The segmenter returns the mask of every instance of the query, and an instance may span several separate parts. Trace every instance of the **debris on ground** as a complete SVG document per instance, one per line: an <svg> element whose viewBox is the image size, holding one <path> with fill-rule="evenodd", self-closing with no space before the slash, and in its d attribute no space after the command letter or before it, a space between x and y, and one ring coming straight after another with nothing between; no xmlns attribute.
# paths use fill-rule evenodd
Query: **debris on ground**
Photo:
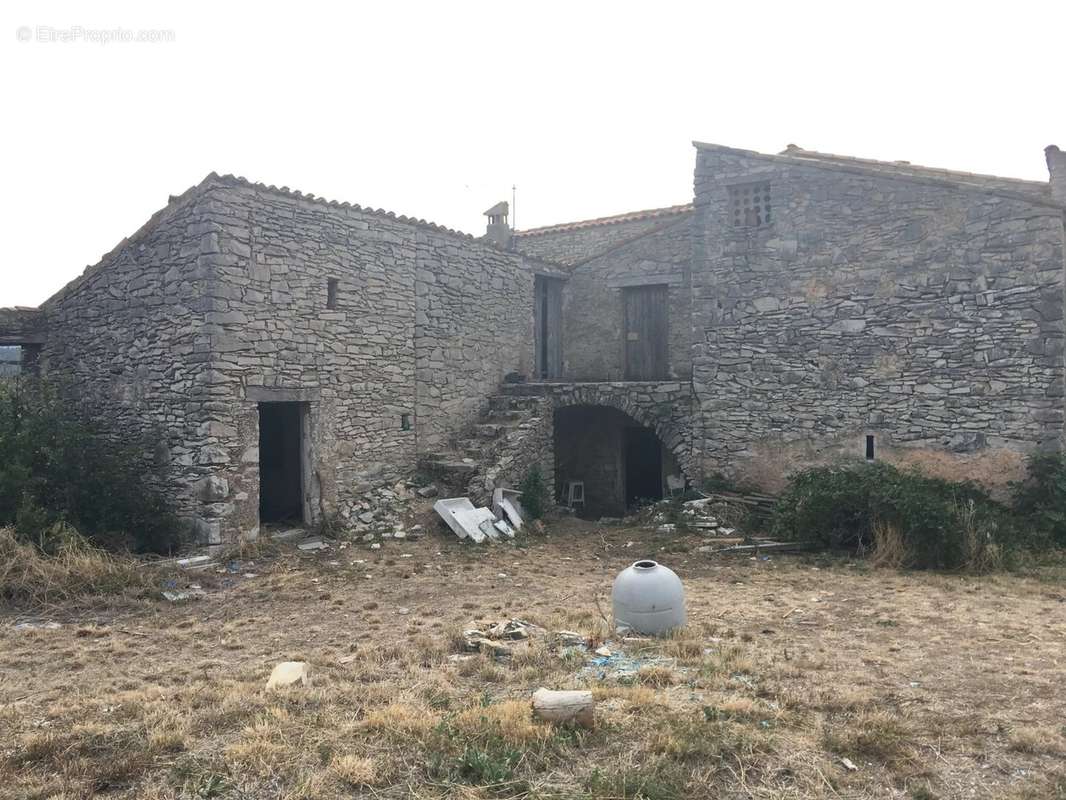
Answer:
<svg viewBox="0 0 1066 800"><path fill-rule="evenodd" d="M276 541L284 541L293 539L306 537L307 531L301 528L291 528L278 531L274 531L270 532L270 538Z"/></svg>
<svg viewBox="0 0 1066 800"><path fill-rule="evenodd" d="M522 507L520 502L521 492L504 488L497 488L493 490L492 505L492 510L496 517L502 521L506 521L515 531L520 531L528 514Z"/></svg>
<svg viewBox="0 0 1066 800"><path fill-rule="evenodd" d="M181 603L199 599L205 596L206 592L198 585L195 584L183 590L173 589L167 589L162 592L162 596L171 603Z"/></svg>
<svg viewBox="0 0 1066 800"><path fill-rule="evenodd" d="M591 691L583 690L569 690L559 691L540 688L533 694L531 703L534 715L551 723L566 723L573 722L587 728L594 727L595 700Z"/></svg>
<svg viewBox="0 0 1066 800"><path fill-rule="evenodd" d="M584 674L602 681L608 681L629 682L636 678L641 670L651 667L667 667L673 669L677 669L675 660L667 657L657 656L630 656L618 651L613 651L608 655L595 657L581 670Z"/></svg>
<svg viewBox="0 0 1066 800"><path fill-rule="evenodd" d="M509 658L513 653L511 643L517 644L527 642L531 636L543 632L541 628L521 619L512 619L491 624L472 622L462 632L465 647L468 651L482 652L501 659Z"/></svg>
<svg viewBox="0 0 1066 800"><path fill-rule="evenodd" d="M186 570L190 570L205 569L214 565L214 558L209 555L200 555L177 559L173 562L180 568Z"/></svg>
<svg viewBox="0 0 1066 800"><path fill-rule="evenodd" d="M306 662L292 662L281 662L275 666L265 686L268 691L297 684L307 686L310 682L310 665Z"/></svg>
<svg viewBox="0 0 1066 800"><path fill-rule="evenodd" d="M330 545L319 538L313 538L304 541L297 544L297 548L302 551L311 551L323 549L328 549Z"/></svg>
<svg viewBox="0 0 1066 800"><path fill-rule="evenodd" d="M509 492L506 496L499 490L500 494L494 498L494 509L498 508L500 513L488 508L475 506L468 497L448 498L439 500L433 505L434 510L459 539L469 539L478 544L488 541L494 542L499 541L501 537L514 539L516 529L522 528L521 508L517 501L518 492Z"/></svg>
<svg viewBox="0 0 1066 800"><path fill-rule="evenodd" d="M62 627L61 623L53 621L35 620L27 620L15 623L14 628L20 630L54 630Z"/></svg>

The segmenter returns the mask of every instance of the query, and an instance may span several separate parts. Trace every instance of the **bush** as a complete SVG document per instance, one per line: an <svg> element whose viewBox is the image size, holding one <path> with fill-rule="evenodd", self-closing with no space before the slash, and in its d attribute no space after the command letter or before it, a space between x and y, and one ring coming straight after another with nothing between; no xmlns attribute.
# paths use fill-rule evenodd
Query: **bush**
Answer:
<svg viewBox="0 0 1066 800"><path fill-rule="evenodd" d="M128 547L137 551L168 552L178 545L178 523L158 494L146 485L143 458L130 446L119 446L102 437L98 428L78 418L62 401L55 390L44 382L0 383L0 526L12 526L21 539L34 543L41 551L54 552L63 542L54 538L57 523L63 522L77 529L93 544L111 547Z"/></svg>
<svg viewBox="0 0 1066 800"><path fill-rule="evenodd" d="M999 565L1019 539L1005 508L991 499L979 486L971 482L952 482L927 476L915 469L899 470L885 463L869 464L862 462L814 468L796 474L776 506L773 527L775 534L813 541L829 547L853 549L861 553L872 552L879 563L918 568L945 569L989 569Z"/></svg>
<svg viewBox="0 0 1066 800"><path fill-rule="evenodd" d="M526 510L533 519L540 519L546 513L552 502L552 494L544 480L539 464L534 463L528 470L519 487L522 493L521 500L522 507Z"/></svg>
<svg viewBox="0 0 1066 800"><path fill-rule="evenodd" d="M1042 535L1059 546L1066 546L1066 453L1042 453L1031 455L1027 462L1027 479L1014 486L1013 506L1016 513L1024 518L1038 535Z"/></svg>

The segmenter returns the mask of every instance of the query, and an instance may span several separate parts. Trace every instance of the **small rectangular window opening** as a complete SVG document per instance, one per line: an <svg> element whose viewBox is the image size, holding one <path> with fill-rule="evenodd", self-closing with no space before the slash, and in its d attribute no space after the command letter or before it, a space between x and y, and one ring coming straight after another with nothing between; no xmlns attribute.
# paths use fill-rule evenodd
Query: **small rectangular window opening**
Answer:
<svg viewBox="0 0 1066 800"><path fill-rule="evenodd" d="M730 204L730 216L733 227L738 228L760 228L769 226L772 221L770 182L759 182L732 186L728 187Z"/></svg>
<svg viewBox="0 0 1066 800"><path fill-rule="evenodd" d="M871 461L875 460L875 439L874 435L866 435L865 440L865 456L866 460Z"/></svg>
<svg viewBox="0 0 1066 800"><path fill-rule="evenodd" d="M401 430L405 431L409 431L411 428L411 414L401 414Z"/></svg>
<svg viewBox="0 0 1066 800"><path fill-rule="evenodd" d="M335 309L337 305L337 297L339 280L335 278L329 278L327 286L327 301L326 305L327 309Z"/></svg>

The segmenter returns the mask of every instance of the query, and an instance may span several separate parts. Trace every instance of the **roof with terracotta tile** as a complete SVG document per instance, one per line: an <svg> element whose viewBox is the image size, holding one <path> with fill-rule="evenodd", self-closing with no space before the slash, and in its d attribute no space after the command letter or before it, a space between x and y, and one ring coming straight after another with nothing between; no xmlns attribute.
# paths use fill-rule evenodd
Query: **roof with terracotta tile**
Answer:
<svg viewBox="0 0 1066 800"><path fill-rule="evenodd" d="M126 247L143 237L172 212L216 186L227 186L254 190L307 201L327 207L339 209L349 209L415 226L464 240L472 244L503 252L513 253L544 266L546 273L565 273L566 266L543 257L506 250L487 239L449 228L420 218L412 217L381 209L375 209L352 203L330 200L284 186L279 187L249 180L241 176L211 172L200 182L178 195L171 195L166 206L160 209L132 234L124 238L97 262L86 267L81 275L76 277L41 304L40 308L50 305L73 290L85 279L108 265L110 259Z"/></svg>
<svg viewBox="0 0 1066 800"><path fill-rule="evenodd" d="M684 204L654 209L650 209L591 219L551 225L531 229L515 231L513 235L517 237L523 237L568 232L603 226L678 216L693 211L693 204Z"/></svg>

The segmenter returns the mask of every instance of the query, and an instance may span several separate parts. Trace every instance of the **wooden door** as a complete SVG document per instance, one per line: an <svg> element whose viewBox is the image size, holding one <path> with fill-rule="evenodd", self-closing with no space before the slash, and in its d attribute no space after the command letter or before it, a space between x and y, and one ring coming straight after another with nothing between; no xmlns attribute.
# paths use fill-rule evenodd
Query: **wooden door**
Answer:
<svg viewBox="0 0 1066 800"><path fill-rule="evenodd" d="M549 380L562 377L562 280L537 275L535 279L535 288L534 299L536 374L536 380Z"/></svg>
<svg viewBox="0 0 1066 800"><path fill-rule="evenodd" d="M625 380L660 380L668 377L668 318L667 314L668 288L665 284L624 288L623 293Z"/></svg>

